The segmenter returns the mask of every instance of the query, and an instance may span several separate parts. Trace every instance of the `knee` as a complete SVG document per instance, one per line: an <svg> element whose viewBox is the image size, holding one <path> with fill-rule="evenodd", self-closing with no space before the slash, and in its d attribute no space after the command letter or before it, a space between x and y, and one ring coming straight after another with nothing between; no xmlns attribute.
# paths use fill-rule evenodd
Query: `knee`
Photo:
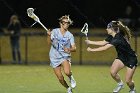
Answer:
<svg viewBox="0 0 140 93"><path fill-rule="evenodd" d="M113 72L115 71L110 71L111 76L114 77L115 77L117 73Z"/></svg>
<svg viewBox="0 0 140 93"><path fill-rule="evenodd" d="M68 76L72 75L71 74L71 72L69 71L65 71L65 74Z"/></svg>

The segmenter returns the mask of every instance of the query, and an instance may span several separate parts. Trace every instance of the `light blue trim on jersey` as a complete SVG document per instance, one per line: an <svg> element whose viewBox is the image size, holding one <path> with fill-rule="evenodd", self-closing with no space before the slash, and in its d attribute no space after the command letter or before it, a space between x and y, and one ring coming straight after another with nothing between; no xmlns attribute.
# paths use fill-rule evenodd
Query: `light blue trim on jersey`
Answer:
<svg viewBox="0 0 140 93"><path fill-rule="evenodd" d="M51 41L52 43L49 55L50 57L50 62L51 60L50 65L54 68L60 65L64 60L68 60L70 63L71 59L71 54L69 53L64 52L63 46L64 47L69 48L74 44L75 44L74 40L74 36L68 31L66 31L64 35L61 34L60 29L61 28L55 28L57 29L53 29L51 33Z"/></svg>

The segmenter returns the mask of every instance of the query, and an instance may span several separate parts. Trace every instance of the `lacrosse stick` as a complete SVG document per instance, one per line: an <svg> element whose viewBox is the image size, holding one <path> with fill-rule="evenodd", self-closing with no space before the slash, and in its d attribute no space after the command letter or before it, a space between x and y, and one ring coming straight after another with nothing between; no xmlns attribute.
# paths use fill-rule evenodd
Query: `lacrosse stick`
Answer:
<svg viewBox="0 0 140 93"><path fill-rule="evenodd" d="M28 8L27 11L28 16L34 20L35 22L32 26L38 22L47 32L48 30L41 22L39 18L39 17L34 14L34 9L32 8Z"/></svg>
<svg viewBox="0 0 140 93"><path fill-rule="evenodd" d="M86 22L81 30L82 33L86 35L86 40L88 40L88 24ZM89 47L88 43L87 46L88 47Z"/></svg>
<svg viewBox="0 0 140 93"><path fill-rule="evenodd" d="M86 39L88 40L88 35L87 37L88 31L88 24L86 22L81 30L82 33L86 35Z"/></svg>
<svg viewBox="0 0 140 93"><path fill-rule="evenodd" d="M35 23L31 25L31 27L38 22L48 33L48 30L41 22L38 16L34 14L34 9L32 8L28 8L27 11L28 16L34 20L35 22ZM61 55L63 57L62 53L55 48L54 45L55 44L52 44L53 46ZM60 46L64 47L65 46L60 44Z"/></svg>

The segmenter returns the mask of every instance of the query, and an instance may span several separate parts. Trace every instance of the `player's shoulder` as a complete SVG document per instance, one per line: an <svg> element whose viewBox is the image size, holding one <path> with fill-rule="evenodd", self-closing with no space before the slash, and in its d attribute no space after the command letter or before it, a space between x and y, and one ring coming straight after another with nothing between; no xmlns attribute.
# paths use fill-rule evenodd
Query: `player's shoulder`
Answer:
<svg viewBox="0 0 140 93"><path fill-rule="evenodd" d="M114 39L118 39L119 40L123 38L123 37L124 36L119 33L117 33L114 38Z"/></svg>
<svg viewBox="0 0 140 93"><path fill-rule="evenodd" d="M65 32L67 33L67 36L72 37L73 37L73 34L69 31Z"/></svg>
<svg viewBox="0 0 140 93"><path fill-rule="evenodd" d="M52 29L51 33L56 34L58 34L59 30L59 28L55 28L53 29Z"/></svg>
<svg viewBox="0 0 140 93"><path fill-rule="evenodd" d="M105 40L105 41L109 41L112 40L113 36L112 35L108 35Z"/></svg>
<svg viewBox="0 0 140 93"><path fill-rule="evenodd" d="M67 31L67 34L72 35L74 35L69 31Z"/></svg>
<svg viewBox="0 0 140 93"><path fill-rule="evenodd" d="M60 30L58 29L60 28L55 28L51 30L54 32Z"/></svg>

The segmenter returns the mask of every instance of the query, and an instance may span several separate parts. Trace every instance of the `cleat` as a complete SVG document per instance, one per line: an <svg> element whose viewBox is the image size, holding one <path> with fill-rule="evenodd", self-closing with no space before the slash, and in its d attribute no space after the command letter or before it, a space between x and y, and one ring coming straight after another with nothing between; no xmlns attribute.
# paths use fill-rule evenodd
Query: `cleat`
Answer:
<svg viewBox="0 0 140 93"><path fill-rule="evenodd" d="M72 93L72 90L70 86L67 90L67 93Z"/></svg>
<svg viewBox="0 0 140 93"><path fill-rule="evenodd" d="M130 90L129 93L136 93L135 87L134 89Z"/></svg>
<svg viewBox="0 0 140 93"><path fill-rule="evenodd" d="M76 87L76 82L73 77L72 75L70 78L71 87L74 88Z"/></svg>
<svg viewBox="0 0 140 93"><path fill-rule="evenodd" d="M123 90L124 86L123 82L119 83L118 83L117 87L113 90L113 93L118 93L122 88Z"/></svg>

